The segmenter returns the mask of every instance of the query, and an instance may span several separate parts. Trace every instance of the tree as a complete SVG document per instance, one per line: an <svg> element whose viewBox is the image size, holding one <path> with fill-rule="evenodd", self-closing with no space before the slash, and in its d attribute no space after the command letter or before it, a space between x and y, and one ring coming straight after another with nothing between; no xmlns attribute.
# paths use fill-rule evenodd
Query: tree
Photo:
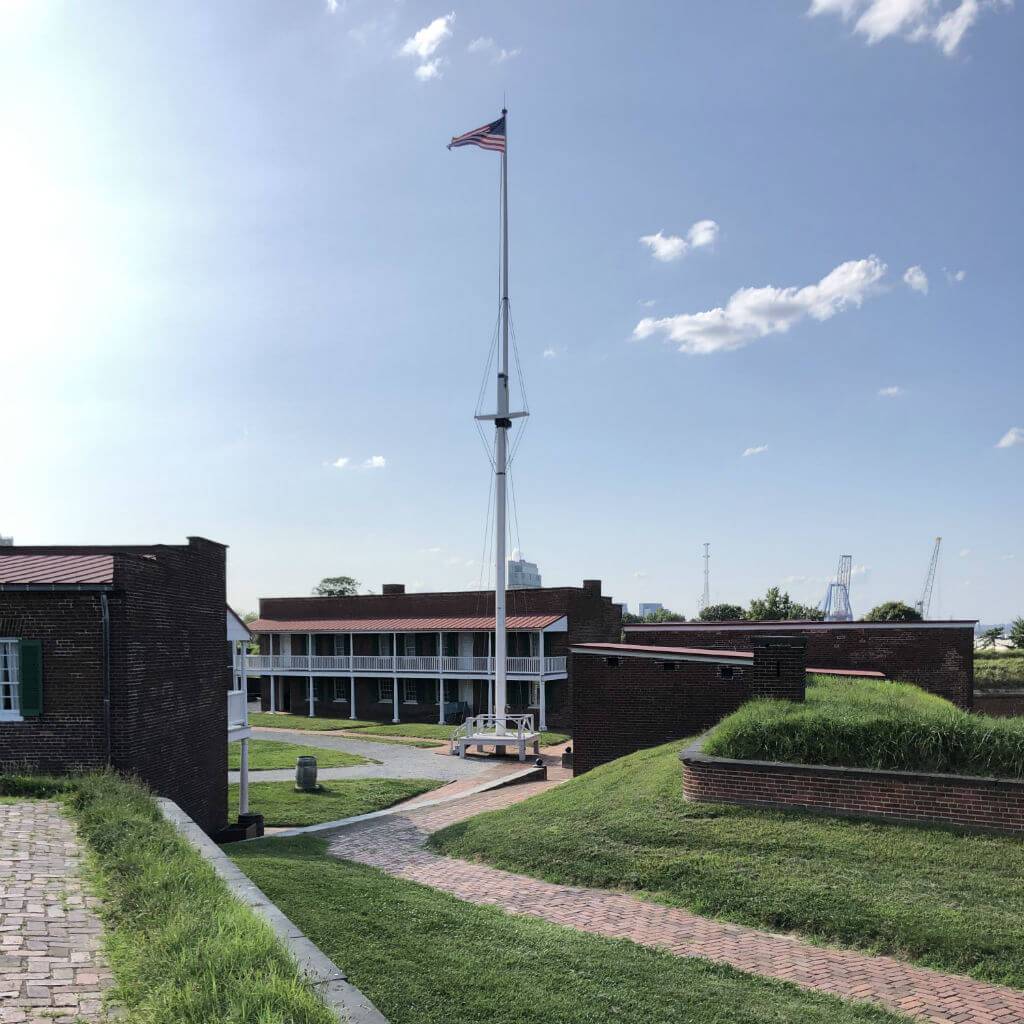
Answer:
<svg viewBox="0 0 1024 1024"><path fill-rule="evenodd" d="M992 626L981 633L980 640L980 647L985 648L991 648L995 646L996 642L1003 637L1003 626Z"/></svg>
<svg viewBox="0 0 1024 1024"><path fill-rule="evenodd" d="M769 589L764 597L752 599L749 610L746 617L752 620L820 620L824 618L824 613L818 609L793 601L787 592L781 592L778 586Z"/></svg>
<svg viewBox="0 0 1024 1024"><path fill-rule="evenodd" d="M664 608L646 614L642 617L632 613L627 612L623 614L622 621L624 625L633 624L673 622L686 622L685 616L679 613Z"/></svg>
<svg viewBox="0 0 1024 1024"><path fill-rule="evenodd" d="M1018 616L1009 627L1009 638L1013 646L1018 649L1024 649L1024 618Z"/></svg>
<svg viewBox="0 0 1024 1024"><path fill-rule="evenodd" d="M350 576L337 576L323 578L313 591L313 595L325 597L337 597L354 596L358 594L359 582Z"/></svg>
<svg viewBox="0 0 1024 1024"><path fill-rule="evenodd" d="M710 605L701 610L699 617L700 621L711 622L745 619L746 614L742 606L726 603Z"/></svg>
<svg viewBox="0 0 1024 1024"><path fill-rule="evenodd" d="M914 608L900 601L889 601L872 608L861 621L898 622L917 622L922 621L922 615Z"/></svg>

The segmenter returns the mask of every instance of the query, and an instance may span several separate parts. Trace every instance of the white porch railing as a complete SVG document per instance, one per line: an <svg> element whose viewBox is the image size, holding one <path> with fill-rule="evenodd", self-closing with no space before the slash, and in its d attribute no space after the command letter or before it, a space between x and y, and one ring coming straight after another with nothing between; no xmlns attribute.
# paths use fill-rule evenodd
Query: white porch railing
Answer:
<svg viewBox="0 0 1024 1024"><path fill-rule="evenodd" d="M251 655L247 657L248 673L254 675L295 672L302 673L384 673L402 675L426 673L436 676L466 674L479 676L494 675L495 659L483 657L447 656L330 656L276 655ZM541 659L537 657L508 657L506 661L508 675L538 676L541 672ZM566 656L543 658L543 674L548 675L566 673Z"/></svg>
<svg viewBox="0 0 1024 1024"><path fill-rule="evenodd" d="M229 729L248 726L247 707L248 696L245 690L227 691L227 716Z"/></svg>

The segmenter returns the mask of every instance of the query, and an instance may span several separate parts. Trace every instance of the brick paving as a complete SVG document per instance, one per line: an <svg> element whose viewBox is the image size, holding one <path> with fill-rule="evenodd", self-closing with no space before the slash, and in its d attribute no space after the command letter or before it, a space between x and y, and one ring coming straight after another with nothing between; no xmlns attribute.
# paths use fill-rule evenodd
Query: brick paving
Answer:
<svg viewBox="0 0 1024 1024"><path fill-rule="evenodd" d="M94 911L98 901L88 893L80 871L82 855L72 824L63 815L58 803L47 801L23 801L0 804L0 1024L63 1024L107 1021L101 1000L112 979L100 950L101 925Z"/></svg>
<svg viewBox="0 0 1024 1024"><path fill-rule="evenodd" d="M748 973L783 980L814 991L875 1004L931 1024L1024 1024L1024 991L912 966L896 959L810 945L797 938L719 922L622 893L555 884L434 854L423 847L429 835L445 826L483 812L510 805L558 783L551 781L510 786L436 807L416 809L344 828L330 835L330 855L374 866L393 876L424 884L472 903L496 906L510 913L528 915L587 932L663 949L682 957L697 957L730 965Z"/></svg>

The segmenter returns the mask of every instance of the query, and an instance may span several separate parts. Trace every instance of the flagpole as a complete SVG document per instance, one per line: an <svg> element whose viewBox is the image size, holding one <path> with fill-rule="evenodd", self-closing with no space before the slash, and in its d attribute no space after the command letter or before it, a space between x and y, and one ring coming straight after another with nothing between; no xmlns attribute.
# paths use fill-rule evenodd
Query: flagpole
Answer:
<svg viewBox="0 0 1024 1024"><path fill-rule="evenodd" d="M496 449L495 472L496 476L495 603L495 704L496 724L499 732L503 731L506 723L507 688L506 671L506 527L507 435L511 425L509 401L508 372L509 338L509 300L508 179L507 175L508 129L507 109L502 108L502 115L505 120L505 142L501 157L502 232L501 297L501 349L497 382Z"/></svg>

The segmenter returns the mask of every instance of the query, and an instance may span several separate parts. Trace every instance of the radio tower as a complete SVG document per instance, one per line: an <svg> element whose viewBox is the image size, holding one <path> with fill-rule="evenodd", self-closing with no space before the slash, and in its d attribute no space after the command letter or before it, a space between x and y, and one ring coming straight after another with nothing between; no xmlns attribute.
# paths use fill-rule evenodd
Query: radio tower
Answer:
<svg viewBox="0 0 1024 1024"><path fill-rule="evenodd" d="M710 605L709 576L709 561L710 557L709 550L709 543L704 543L704 553L703 557L704 563L704 585L703 592L698 602L698 614Z"/></svg>
<svg viewBox="0 0 1024 1024"><path fill-rule="evenodd" d="M852 621L853 617L850 602L849 593L852 569L852 555L842 555L837 568L835 581L829 584L822 606L825 616L825 621Z"/></svg>

